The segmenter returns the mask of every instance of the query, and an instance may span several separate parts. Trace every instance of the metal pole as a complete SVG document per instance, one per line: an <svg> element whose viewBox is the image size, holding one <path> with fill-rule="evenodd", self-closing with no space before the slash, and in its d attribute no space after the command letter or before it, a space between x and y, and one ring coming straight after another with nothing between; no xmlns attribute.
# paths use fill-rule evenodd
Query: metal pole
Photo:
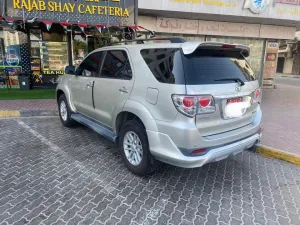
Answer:
<svg viewBox="0 0 300 225"><path fill-rule="evenodd" d="M67 36L68 52L68 66L73 66L72 51L72 33L68 31L67 32Z"/></svg>
<svg viewBox="0 0 300 225"><path fill-rule="evenodd" d="M138 0L134 0L134 25L137 26L138 26ZM132 39L137 39L136 30L133 34Z"/></svg>
<svg viewBox="0 0 300 225"><path fill-rule="evenodd" d="M138 24L138 0L134 0L134 25L137 26Z"/></svg>
<svg viewBox="0 0 300 225"><path fill-rule="evenodd" d="M263 84L264 69L266 54L266 47L267 39L264 39L263 42L263 44L262 57L260 71L259 82L261 88Z"/></svg>

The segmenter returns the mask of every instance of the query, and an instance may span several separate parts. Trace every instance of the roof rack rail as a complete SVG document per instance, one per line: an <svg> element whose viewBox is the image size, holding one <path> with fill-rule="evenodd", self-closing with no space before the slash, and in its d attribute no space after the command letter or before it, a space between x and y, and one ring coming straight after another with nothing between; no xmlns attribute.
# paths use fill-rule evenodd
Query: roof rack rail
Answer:
<svg viewBox="0 0 300 225"><path fill-rule="evenodd" d="M171 38L160 38L144 39L139 39L129 40L117 42L110 43L105 46L112 46L114 44L128 43L137 42L137 44L144 44L145 41L156 41L167 40L171 42L172 43L183 43L186 41L182 38L178 37L175 37Z"/></svg>

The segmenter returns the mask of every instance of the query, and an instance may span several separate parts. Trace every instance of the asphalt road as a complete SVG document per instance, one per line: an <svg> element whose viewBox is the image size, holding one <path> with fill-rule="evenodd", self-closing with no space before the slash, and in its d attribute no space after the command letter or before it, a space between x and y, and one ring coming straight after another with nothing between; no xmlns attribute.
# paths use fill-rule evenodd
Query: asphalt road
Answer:
<svg viewBox="0 0 300 225"><path fill-rule="evenodd" d="M59 224L101 224L142 225L162 224L184 225L191 224L204 225L277 224L300 224L300 168L282 161L265 158L246 151L234 157L196 169L183 169L165 165L155 174L146 178L142 178L132 175L124 166L115 145L85 127L79 126L73 129L68 129L62 126L58 118L30 118L26 119L0 119L0 224L42 224L46 225Z"/></svg>
<svg viewBox="0 0 300 225"><path fill-rule="evenodd" d="M296 78L282 77L278 77L278 75L275 79L275 84L284 85L300 86L300 78Z"/></svg>

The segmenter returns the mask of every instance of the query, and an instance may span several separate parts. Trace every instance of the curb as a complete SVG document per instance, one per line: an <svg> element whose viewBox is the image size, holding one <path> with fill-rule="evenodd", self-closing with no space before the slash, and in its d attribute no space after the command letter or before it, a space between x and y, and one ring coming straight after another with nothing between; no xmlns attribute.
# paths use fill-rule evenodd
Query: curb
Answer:
<svg viewBox="0 0 300 225"><path fill-rule="evenodd" d="M0 118L20 117L35 117L52 116L57 116L59 115L57 110L0 110Z"/></svg>
<svg viewBox="0 0 300 225"><path fill-rule="evenodd" d="M256 149L256 153L265 157L277 159L285 161L291 163L295 165L300 166L300 156L289 153L284 152L280 150L267 146L259 144Z"/></svg>
<svg viewBox="0 0 300 225"><path fill-rule="evenodd" d="M291 78L300 78L300 76L298 75L293 75L295 76L291 75L277 75L277 77Z"/></svg>

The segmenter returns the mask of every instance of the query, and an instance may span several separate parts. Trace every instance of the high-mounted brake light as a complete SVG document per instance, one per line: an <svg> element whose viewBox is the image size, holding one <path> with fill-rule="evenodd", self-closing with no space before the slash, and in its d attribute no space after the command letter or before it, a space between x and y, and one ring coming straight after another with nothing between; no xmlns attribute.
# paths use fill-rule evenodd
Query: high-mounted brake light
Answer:
<svg viewBox="0 0 300 225"><path fill-rule="evenodd" d="M174 95L173 94L172 99L177 110L181 113L187 116L192 117L193 117L198 114L205 114L214 113L216 110L214 99L211 95L195 96L178 95Z"/></svg>
<svg viewBox="0 0 300 225"><path fill-rule="evenodd" d="M235 45L225 44L224 45L223 43L222 48L227 49L232 49L236 47Z"/></svg>

